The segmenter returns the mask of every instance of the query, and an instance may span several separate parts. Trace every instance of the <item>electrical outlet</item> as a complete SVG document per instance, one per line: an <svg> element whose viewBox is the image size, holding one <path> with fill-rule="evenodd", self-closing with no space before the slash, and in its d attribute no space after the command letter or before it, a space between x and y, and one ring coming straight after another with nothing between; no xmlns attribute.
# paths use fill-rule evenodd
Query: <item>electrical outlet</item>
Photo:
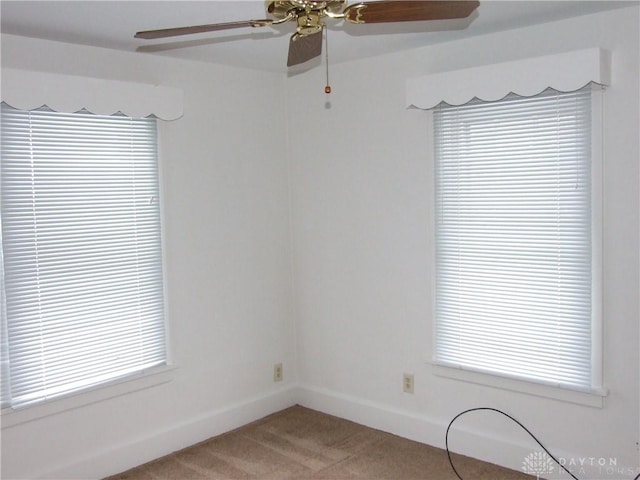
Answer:
<svg viewBox="0 0 640 480"><path fill-rule="evenodd" d="M404 375L403 373L403 392L413 394L414 392L414 375L405 373Z"/></svg>
<svg viewBox="0 0 640 480"><path fill-rule="evenodd" d="M283 380L283 367L282 363L278 363L274 365L274 369L273 378L274 382L278 382Z"/></svg>

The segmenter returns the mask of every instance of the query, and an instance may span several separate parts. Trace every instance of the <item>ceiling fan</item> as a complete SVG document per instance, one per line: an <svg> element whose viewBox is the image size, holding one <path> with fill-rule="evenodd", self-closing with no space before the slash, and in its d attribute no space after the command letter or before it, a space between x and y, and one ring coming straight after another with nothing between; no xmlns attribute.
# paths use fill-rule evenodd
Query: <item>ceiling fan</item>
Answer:
<svg viewBox="0 0 640 480"><path fill-rule="evenodd" d="M162 29L137 32L134 37L144 39L154 39L247 27L262 27L292 22L296 23L296 31L290 38L287 67L303 63L322 54L322 31L325 25L325 19L344 20L352 24L368 24L398 22L455 19L468 17L479 5L478 0L384 0L358 3L346 6L347 0L330 0L326 1L306 0L266 0L266 11L272 18Z"/></svg>

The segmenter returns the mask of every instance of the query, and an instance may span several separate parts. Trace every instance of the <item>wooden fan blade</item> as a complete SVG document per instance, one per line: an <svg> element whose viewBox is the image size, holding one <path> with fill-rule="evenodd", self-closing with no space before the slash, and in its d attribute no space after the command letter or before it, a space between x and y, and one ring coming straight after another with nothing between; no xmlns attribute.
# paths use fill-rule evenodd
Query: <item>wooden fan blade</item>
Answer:
<svg viewBox="0 0 640 480"><path fill-rule="evenodd" d="M213 24L193 26L153 30L137 32L134 38L150 39L163 38L191 34L247 27L257 27L269 25L273 23L274 20L264 19L262 20L253 20Z"/></svg>
<svg viewBox="0 0 640 480"><path fill-rule="evenodd" d="M303 63L316 57L321 55L322 51L322 30L318 31L320 32L309 35L301 35L297 33L293 34L290 39L287 66L292 66Z"/></svg>
<svg viewBox="0 0 640 480"><path fill-rule="evenodd" d="M346 21L354 24L369 23L379 23L436 20L464 18L470 15L479 5L479 0L452 0L448 1L430 0L412 0L404 1L388 0L375 2L365 2L352 5L346 8L344 12Z"/></svg>

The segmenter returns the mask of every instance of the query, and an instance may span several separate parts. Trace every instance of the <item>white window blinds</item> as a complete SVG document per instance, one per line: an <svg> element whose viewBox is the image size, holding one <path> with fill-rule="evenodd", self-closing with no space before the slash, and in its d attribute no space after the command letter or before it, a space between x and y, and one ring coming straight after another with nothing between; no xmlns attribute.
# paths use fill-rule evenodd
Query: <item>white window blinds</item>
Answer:
<svg viewBox="0 0 640 480"><path fill-rule="evenodd" d="M85 114L67 114L48 111L20 111L2 104L1 199L3 282L6 297L3 312L3 348L9 352L6 359L3 351L3 371L8 370L9 380L3 383L3 405L19 406L73 391L124 376L165 362L165 332L155 120Z"/></svg>
<svg viewBox="0 0 640 480"><path fill-rule="evenodd" d="M498 102L473 102L459 107L441 106L434 111L437 222L436 363L549 384L585 389L592 388L592 243L591 184L591 90L587 88L571 93L559 93L552 90L527 98L512 95Z"/></svg>

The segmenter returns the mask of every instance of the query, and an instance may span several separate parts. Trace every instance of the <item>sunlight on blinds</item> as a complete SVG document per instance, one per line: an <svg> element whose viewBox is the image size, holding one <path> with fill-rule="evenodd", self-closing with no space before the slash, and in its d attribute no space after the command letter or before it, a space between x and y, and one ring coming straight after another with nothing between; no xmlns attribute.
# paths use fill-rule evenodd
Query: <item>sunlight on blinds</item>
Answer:
<svg viewBox="0 0 640 480"><path fill-rule="evenodd" d="M571 93L561 93L549 90L538 96L526 98L512 95L501 101L489 103L479 101L456 107L441 105L434 112L437 193L437 292L436 363L553 384L582 388L591 388L592 323L591 166L591 90L587 88Z"/></svg>
<svg viewBox="0 0 640 480"><path fill-rule="evenodd" d="M43 110L27 112L13 109L2 104L1 216L6 310L3 315L8 345L11 406L16 406L52 397L136 372L165 362L164 306L155 120L85 114L66 114Z"/></svg>

